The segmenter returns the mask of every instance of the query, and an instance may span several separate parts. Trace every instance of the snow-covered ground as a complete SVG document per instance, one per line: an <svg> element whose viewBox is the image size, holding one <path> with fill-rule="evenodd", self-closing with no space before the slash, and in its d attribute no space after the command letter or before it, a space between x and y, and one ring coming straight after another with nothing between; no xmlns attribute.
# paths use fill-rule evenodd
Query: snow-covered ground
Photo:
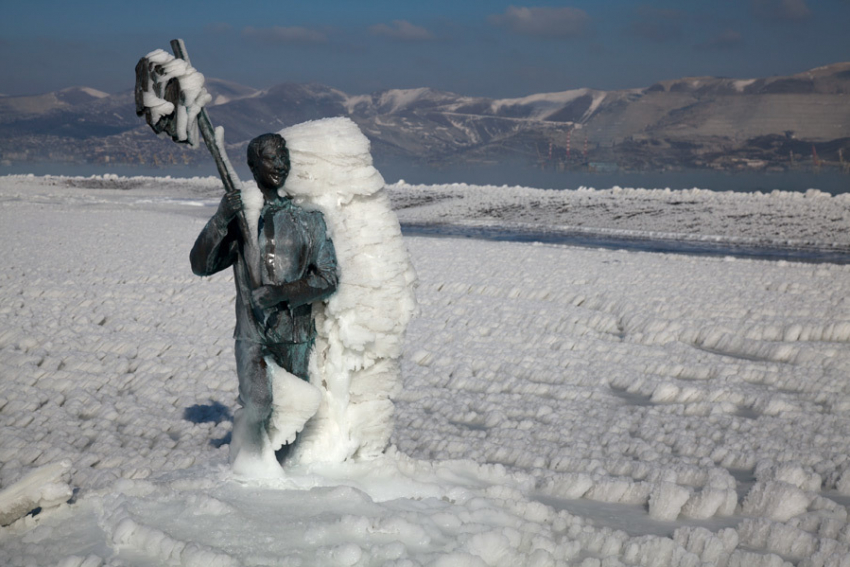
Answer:
<svg viewBox="0 0 850 567"><path fill-rule="evenodd" d="M188 252L221 191L214 179L0 177L0 421L0 520L29 503L43 503L44 510L0 529L1 565L688 565L850 565L850 266L701 257L464 239L411 237L405 239L420 281L417 294L422 314L409 327L403 362L404 391L396 398L396 425L391 448L377 461L289 469L284 480L242 484L231 477L225 464L236 390L231 340L234 290L230 274L196 279L188 267ZM402 223L491 225L555 231L567 228L665 238L717 240L845 250L850 246L850 198L815 193L758 195L628 190L552 192L521 188L413 187L402 184L389 187Z"/></svg>

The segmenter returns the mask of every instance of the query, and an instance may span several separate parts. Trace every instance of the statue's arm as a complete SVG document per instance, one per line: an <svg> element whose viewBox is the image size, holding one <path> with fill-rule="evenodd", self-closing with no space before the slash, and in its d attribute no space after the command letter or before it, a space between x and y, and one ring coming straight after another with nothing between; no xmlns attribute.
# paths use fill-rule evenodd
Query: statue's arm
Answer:
<svg viewBox="0 0 850 567"><path fill-rule="evenodd" d="M289 286L286 294L288 297L287 302L293 307L326 299L335 292L339 284L338 269L335 251L334 247L324 228L324 223L322 219L322 228L321 235L324 237L318 247L315 260L306 276L300 280L284 285Z"/></svg>
<svg viewBox="0 0 850 567"><path fill-rule="evenodd" d="M190 253L190 260L193 273L200 276L208 276L218 272L234 264L238 256L237 236L239 232L235 217L241 205L241 200L234 198L231 194L224 197L218 211L208 222L197 238Z"/></svg>
<svg viewBox="0 0 850 567"><path fill-rule="evenodd" d="M326 299L338 289L339 281L337 263L335 251L332 240L328 237L324 221L321 216L315 216L317 227L315 240L318 244L314 251L314 258L305 276L301 279L279 285L264 286L254 291L254 298L258 305L264 308L268 308L278 304L286 302L290 307L294 307Z"/></svg>

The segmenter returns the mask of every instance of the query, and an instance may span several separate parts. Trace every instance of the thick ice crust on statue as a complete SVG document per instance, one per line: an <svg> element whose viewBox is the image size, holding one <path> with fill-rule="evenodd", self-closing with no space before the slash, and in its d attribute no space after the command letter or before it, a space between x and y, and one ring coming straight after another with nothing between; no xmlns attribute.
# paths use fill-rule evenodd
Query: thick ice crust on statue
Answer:
<svg viewBox="0 0 850 567"><path fill-rule="evenodd" d="M286 371L267 358L267 366L273 389L272 416L268 433L271 446L274 451L295 441L296 434L301 432L309 419L315 415L320 405L322 396L320 391L308 382Z"/></svg>
<svg viewBox="0 0 850 567"><path fill-rule="evenodd" d="M204 87L205 77L185 61L175 57L158 48L140 60L136 68L136 77L135 98L137 115L144 115L149 125L158 133L166 133L176 142L188 143L195 148L199 144L198 125L198 117L204 106L213 99Z"/></svg>
<svg viewBox="0 0 850 567"><path fill-rule="evenodd" d="M349 118L332 118L299 124L281 131L289 149L292 168L283 190L301 207L322 212L336 251L340 282L337 291L324 303L314 304L317 337L310 364L310 382L321 394L320 405L314 416L306 425L286 463L341 462L350 458L371 458L384 451L392 430L393 405L390 397L400 389L399 358L402 352L404 332L416 309L414 290L416 278L402 239L399 223L384 190L384 180L372 164L368 140ZM256 186L246 183L243 196L249 226L256 226L259 207L246 203L261 203ZM271 427L288 431L292 426L275 423L284 416L278 412ZM280 396L275 389L274 400Z"/></svg>

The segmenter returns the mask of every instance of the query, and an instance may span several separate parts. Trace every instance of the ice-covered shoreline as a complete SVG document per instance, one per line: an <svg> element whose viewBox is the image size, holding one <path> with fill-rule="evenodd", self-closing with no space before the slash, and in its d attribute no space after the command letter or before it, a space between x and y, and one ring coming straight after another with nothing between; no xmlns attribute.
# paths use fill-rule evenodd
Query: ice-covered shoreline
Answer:
<svg viewBox="0 0 850 567"><path fill-rule="evenodd" d="M850 551L850 388L850 266L697 257L465 239L404 238L421 283L416 294L423 311L407 332L393 449L377 462L294 471L279 485L239 485L225 474L226 444L237 391L231 346L233 282L229 275L198 279L188 270L188 251L221 191L214 180L0 178L0 235L4 268L0 275L0 490L36 467L68 460L71 466L61 481L77 491L75 501L0 529L0 564L135 565L177 564L502 565L842 565ZM821 196L763 198L794 203L802 216L826 215L809 229L812 241L827 241L847 210L819 206ZM436 221L452 211L436 204L402 208ZM615 193L586 192L609 209ZM465 189L453 201L477 203ZM788 213L784 231L800 222Z"/></svg>
<svg viewBox="0 0 850 567"><path fill-rule="evenodd" d="M583 187L576 190L547 190L519 187L473 186L466 185L427 186L398 184L391 186L401 222L405 223L516 227L534 230L560 231L632 238L714 242L795 248L850 249L850 194L832 195L814 189L801 193L796 192L746 193L720 192L695 188L687 190L624 188L597 189Z"/></svg>
<svg viewBox="0 0 850 567"><path fill-rule="evenodd" d="M787 191L757 192L721 192L697 188L681 190L616 187L601 189L582 187L572 190L556 190L514 186L480 186L464 184L413 185L400 181L386 187L402 225L471 232L505 228L520 234L571 235L626 240L673 241L773 249L826 251L850 257L850 193L833 195L814 189L798 192ZM198 199L197 204L215 204L220 194L220 181L215 177L176 178L100 176L78 177L15 175L0 178L11 186L26 184L44 187L72 187L108 190L132 190L133 194L150 194L151 198Z"/></svg>

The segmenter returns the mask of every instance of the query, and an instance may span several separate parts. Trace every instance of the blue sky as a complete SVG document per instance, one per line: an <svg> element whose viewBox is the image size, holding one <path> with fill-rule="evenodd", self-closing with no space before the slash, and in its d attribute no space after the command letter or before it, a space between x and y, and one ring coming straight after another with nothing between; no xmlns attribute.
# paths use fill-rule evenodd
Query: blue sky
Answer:
<svg viewBox="0 0 850 567"><path fill-rule="evenodd" d="M648 86L662 79L706 75L742 78L790 74L850 58L850 0L682 0L676 1L580 0L523 4L490 0L404 0L198 1L3 0L0 23L0 93L8 95L35 94L80 84L113 93L132 88L134 63L153 48L167 49L170 38L184 37L194 65L207 75L260 88L283 82L319 82L356 95L389 88L431 87L476 96L508 97L585 87L616 89Z"/></svg>

